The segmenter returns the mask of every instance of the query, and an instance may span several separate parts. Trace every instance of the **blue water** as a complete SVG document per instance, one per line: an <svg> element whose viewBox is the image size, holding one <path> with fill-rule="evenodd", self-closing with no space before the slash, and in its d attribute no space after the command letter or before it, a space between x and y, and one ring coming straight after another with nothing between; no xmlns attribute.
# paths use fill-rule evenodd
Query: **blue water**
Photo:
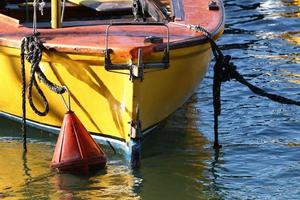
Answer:
<svg viewBox="0 0 300 200"><path fill-rule="evenodd" d="M263 199L300 199L300 134L299 107L274 103L252 94L247 88L233 81L222 84L222 114L220 118L220 141L223 147L218 154L212 148L213 137L212 74L211 67L204 81L189 101L168 119L164 128L152 136L144 143L142 166L140 170L132 171L125 164L123 158L108 151L109 161L107 169L92 176L59 175L49 170L49 165L56 140L55 136L30 128L29 152L25 160L22 156L21 145L19 141L20 125L5 119L0 119L0 199L143 199ZM218 41L225 54L230 54L239 71L250 81L268 91L299 100L300 66L300 2L295 0L251 0L225 0L226 26L224 36Z"/></svg>

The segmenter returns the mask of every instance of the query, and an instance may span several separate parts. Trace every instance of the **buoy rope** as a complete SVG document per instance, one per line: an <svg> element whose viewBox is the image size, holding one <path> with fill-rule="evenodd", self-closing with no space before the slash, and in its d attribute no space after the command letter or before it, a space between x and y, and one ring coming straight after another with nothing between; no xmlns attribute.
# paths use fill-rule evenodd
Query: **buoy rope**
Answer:
<svg viewBox="0 0 300 200"><path fill-rule="evenodd" d="M214 133L215 139L214 144L214 148L217 149L221 148L218 138L218 117L221 113L221 86L222 82L230 81L231 80L235 80L242 84L246 86L254 93L259 96L266 97L272 101L284 104L289 104L293 105L300 106L300 101L293 100L279 95L270 93L252 84L245 79L242 74L237 71L237 67L231 61L231 56L223 54L219 47L214 40L211 34L203 27L199 25L182 25L198 32L202 32L211 44L212 51L216 60L214 67L213 88L213 95L214 117ZM174 23L177 24L179 23Z"/></svg>
<svg viewBox="0 0 300 200"><path fill-rule="evenodd" d="M44 116L48 114L49 110L49 104L43 92L39 86L36 79L36 75L40 81L46 85L49 89L58 94L63 94L66 90L65 86L60 86L55 84L48 80L44 73L42 71L39 65L42 58L42 51L43 47L42 42L38 39L39 33L37 32L31 35L24 37L21 43L21 59L22 93L22 125L23 147L24 151L27 151L26 144L26 80L25 63L25 59L31 64L30 75L28 86L28 99L30 106L35 113L40 116ZM33 101L32 94L32 90L34 86L44 105L44 110L39 110L36 106Z"/></svg>

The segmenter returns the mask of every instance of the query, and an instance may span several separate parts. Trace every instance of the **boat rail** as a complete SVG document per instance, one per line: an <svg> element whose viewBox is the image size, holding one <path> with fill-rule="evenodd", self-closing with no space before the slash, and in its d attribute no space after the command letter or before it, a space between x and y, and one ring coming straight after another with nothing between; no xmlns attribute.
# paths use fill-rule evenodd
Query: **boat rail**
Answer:
<svg viewBox="0 0 300 200"><path fill-rule="evenodd" d="M134 22L124 23L120 22L122 23L112 23L108 25L107 26L106 30L105 47L105 68L107 71L116 70L129 70L130 72L130 79L139 79L143 80L144 69L167 69L169 66L170 55L169 51L170 47L170 35L169 26L164 23L156 22ZM113 64L111 60L110 54L114 51L113 50L109 48L108 39L109 41L109 31L112 26L146 26L144 25L151 26L161 26L166 28L167 32L167 42L163 52L164 52L161 61L155 62L147 62L143 63L142 50L141 48L138 49L137 64L129 63L131 64ZM146 38L145 41L150 41L151 43L151 38ZM160 40L159 42L163 42L163 38L162 41Z"/></svg>

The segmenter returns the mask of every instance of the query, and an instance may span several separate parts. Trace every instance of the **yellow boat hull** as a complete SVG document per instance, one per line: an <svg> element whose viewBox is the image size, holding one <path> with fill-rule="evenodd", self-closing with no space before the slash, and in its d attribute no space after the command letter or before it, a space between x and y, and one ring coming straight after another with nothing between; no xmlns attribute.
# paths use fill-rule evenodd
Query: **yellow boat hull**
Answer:
<svg viewBox="0 0 300 200"><path fill-rule="evenodd" d="M139 106L142 129L144 131L157 124L163 120L178 108L191 96L193 92L205 75L211 56L211 51L208 43L196 46L171 50L170 68L153 72L145 72L143 81L137 79L133 81L129 80L129 75L119 71L121 73L105 71L103 64L104 59L94 55L74 54L60 53L49 50L44 52L42 61L40 67L49 79L59 85L63 85L67 86L71 94L71 109L74 110L89 132L97 135L115 139L125 142L130 142L130 122L135 119L137 105ZM20 49L1 46L0 49L0 59L1 63L0 74L0 89L2 93L0 97L0 111L11 116L22 117L21 98ZM62 122L63 116L66 110L60 96L52 92L40 83L42 89L45 93L50 105L50 112L46 117L37 116L27 104L27 119L32 122L39 125L48 127L59 128ZM33 91L34 101L41 109L43 104L38 97L37 92ZM155 60L162 57L162 53L156 53L147 58ZM26 64L27 82L28 80L30 67L28 63Z"/></svg>

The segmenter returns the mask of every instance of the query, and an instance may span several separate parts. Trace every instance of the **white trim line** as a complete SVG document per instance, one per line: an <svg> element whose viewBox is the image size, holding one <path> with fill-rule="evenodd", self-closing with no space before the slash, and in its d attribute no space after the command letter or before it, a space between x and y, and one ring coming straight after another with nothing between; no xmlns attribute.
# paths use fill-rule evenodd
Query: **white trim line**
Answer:
<svg viewBox="0 0 300 200"><path fill-rule="evenodd" d="M116 148L121 149L126 153L130 152L126 143L116 139L111 138L93 134L90 135L99 143L107 145L107 142L109 142L112 144L116 145ZM58 135L60 130L60 128L48 125L41 124L27 119L26 121L28 125L33 127L47 131ZM20 122L21 122L21 118L7 113L3 112L0 111L0 117L2 117L2 116L15 121Z"/></svg>
<svg viewBox="0 0 300 200"><path fill-rule="evenodd" d="M99 135L91 134L91 135L98 143L102 144L107 145L107 142L110 142L113 146L115 148L123 150L127 155L129 152L129 148L126 142L123 142L119 140ZM27 119L26 121L28 125L33 127L47 131L55 134L59 134L60 128L48 125L41 124ZM23 121L22 120L21 118L11 114L3 112L0 111L0 117L2 116L7 118L19 122ZM159 123L144 131L142 135L144 136L147 134L148 134L154 130L158 127Z"/></svg>

